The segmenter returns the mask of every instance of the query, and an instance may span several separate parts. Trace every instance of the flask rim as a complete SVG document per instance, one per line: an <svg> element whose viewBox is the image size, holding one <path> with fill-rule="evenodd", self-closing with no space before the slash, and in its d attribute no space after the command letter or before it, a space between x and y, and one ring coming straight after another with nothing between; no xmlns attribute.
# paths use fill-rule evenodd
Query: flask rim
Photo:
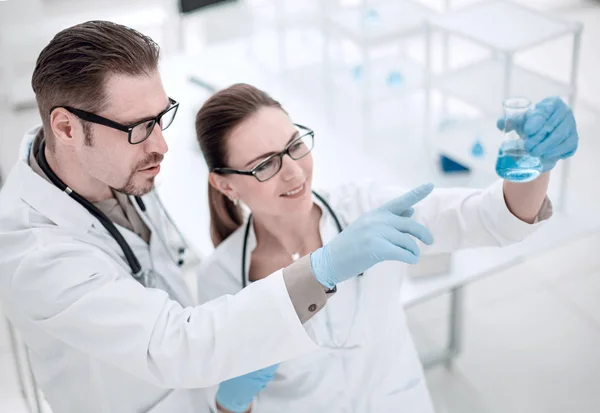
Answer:
<svg viewBox="0 0 600 413"><path fill-rule="evenodd" d="M506 109L517 110L521 110L528 109L532 104L531 100L525 97L521 96L515 96L507 98L503 102L503 107Z"/></svg>

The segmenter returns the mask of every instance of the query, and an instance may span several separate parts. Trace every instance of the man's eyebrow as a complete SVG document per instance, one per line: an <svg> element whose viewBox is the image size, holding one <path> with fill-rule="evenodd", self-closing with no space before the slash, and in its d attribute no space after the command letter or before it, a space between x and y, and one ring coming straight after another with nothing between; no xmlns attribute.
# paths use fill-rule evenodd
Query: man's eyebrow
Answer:
<svg viewBox="0 0 600 413"><path fill-rule="evenodd" d="M125 125L131 125L147 120L151 120L155 118L157 116L143 116L145 117L140 117L134 120L123 123ZM161 113L166 110L171 106L171 101L169 100L165 108L158 113Z"/></svg>
<svg viewBox="0 0 600 413"><path fill-rule="evenodd" d="M279 153L277 152L267 152L269 153L262 154L253 159L245 164L244 167L246 167L255 162L259 160L264 159L274 154ZM286 146L299 136L299 131L295 131L288 141L285 146Z"/></svg>

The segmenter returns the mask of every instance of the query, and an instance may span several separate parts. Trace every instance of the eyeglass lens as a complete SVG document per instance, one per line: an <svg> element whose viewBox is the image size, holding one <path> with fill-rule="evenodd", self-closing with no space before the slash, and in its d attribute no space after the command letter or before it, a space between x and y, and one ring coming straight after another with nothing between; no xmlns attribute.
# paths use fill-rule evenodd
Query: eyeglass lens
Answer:
<svg viewBox="0 0 600 413"><path fill-rule="evenodd" d="M255 176L259 181L265 181L271 178L278 173L282 165L282 156L273 156L273 157L259 164L254 170ZM312 150L314 141L312 133L308 133L294 141L288 149L288 153L292 159L297 160L307 155Z"/></svg>
<svg viewBox="0 0 600 413"><path fill-rule="evenodd" d="M155 126L155 120L149 120L138 125L134 127L131 133L131 144L140 143L149 137L153 130ZM176 107L172 106L167 112L166 111L160 119L160 125L162 130L164 130L170 126L174 119L176 112Z"/></svg>

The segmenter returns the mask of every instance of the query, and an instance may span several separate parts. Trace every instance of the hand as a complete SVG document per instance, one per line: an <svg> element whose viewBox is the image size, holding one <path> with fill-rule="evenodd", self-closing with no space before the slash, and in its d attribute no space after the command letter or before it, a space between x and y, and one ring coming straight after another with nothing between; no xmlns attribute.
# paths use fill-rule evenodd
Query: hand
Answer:
<svg viewBox="0 0 600 413"><path fill-rule="evenodd" d="M363 272L377 263L388 260L394 260L412 264L417 263L420 252L419 248L413 237L418 239L427 244L433 244L433 236L424 226L411 219L413 211L412 206L420 201L430 194L433 189L433 184L427 184L416 188L411 191L364 215L350 225L330 242L311 254L310 259L313 272L318 281L323 285L331 289L337 284L351 277Z"/></svg>
<svg viewBox="0 0 600 413"><path fill-rule="evenodd" d="M542 158L542 172L550 171L560 159L568 158L576 152L578 145L578 136L575 119L571 109L559 97L548 97L536 104L535 108L527 114L523 125L518 125L519 132L525 135L525 149L533 155ZM497 126L500 130L504 130L504 119L498 119Z"/></svg>
<svg viewBox="0 0 600 413"><path fill-rule="evenodd" d="M272 380L279 365L278 364L259 370L222 382L219 386L216 397L218 404L228 411L239 413L247 411L250 405L259 392Z"/></svg>

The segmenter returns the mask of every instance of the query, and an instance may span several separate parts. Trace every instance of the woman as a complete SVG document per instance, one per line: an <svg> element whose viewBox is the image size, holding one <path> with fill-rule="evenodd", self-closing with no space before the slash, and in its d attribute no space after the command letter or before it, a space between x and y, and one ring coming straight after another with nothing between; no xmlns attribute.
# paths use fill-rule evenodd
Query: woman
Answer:
<svg viewBox="0 0 600 413"><path fill-rule="evenodd" d="M311 194L313 161L310 153L315 135L309 128L293 124L281 105L263 92L249 85L238 84L214 94L201 108L196 119L197 136L209 169L209 196L211 216L211 236L216 249L199 274L199 295L203 302L225 294L236 294L246 285L317 249L362 214L405 192L398 188L386 188L375 185L351 185ZM406 263L385 262L374 267L362 276L339 284L324 310L306 324L321 349L304 357L283 363L256 377L261 383L247 402L262 388L252 408L252 412L398 412L421 413L433 411L421 366L406 324L399 296ZM521 241L536 230L551 214L551 206L546 196L549 174L544 172L536 181L522 184L500 181L486 189L438 189L414 207L413 220L426 226L436 238L432 246L408 242L405 249L416 256L421 252L447 252L469 247L502 246ZM539 104L524 129L542 146L548 171L559 157L571 156L577 138L571 111L561 102L554 100L544 108ZM568 134L562 128L548 129L557 111L572 128ZM220 387L217 400L226 399L225 393L234 394L245 385L241 382ZM550 131L541 139L535 138L537 131ZM241 209L241 204L246 206L251 217ZM220 343L243 347L243 343Z"/></svg>

